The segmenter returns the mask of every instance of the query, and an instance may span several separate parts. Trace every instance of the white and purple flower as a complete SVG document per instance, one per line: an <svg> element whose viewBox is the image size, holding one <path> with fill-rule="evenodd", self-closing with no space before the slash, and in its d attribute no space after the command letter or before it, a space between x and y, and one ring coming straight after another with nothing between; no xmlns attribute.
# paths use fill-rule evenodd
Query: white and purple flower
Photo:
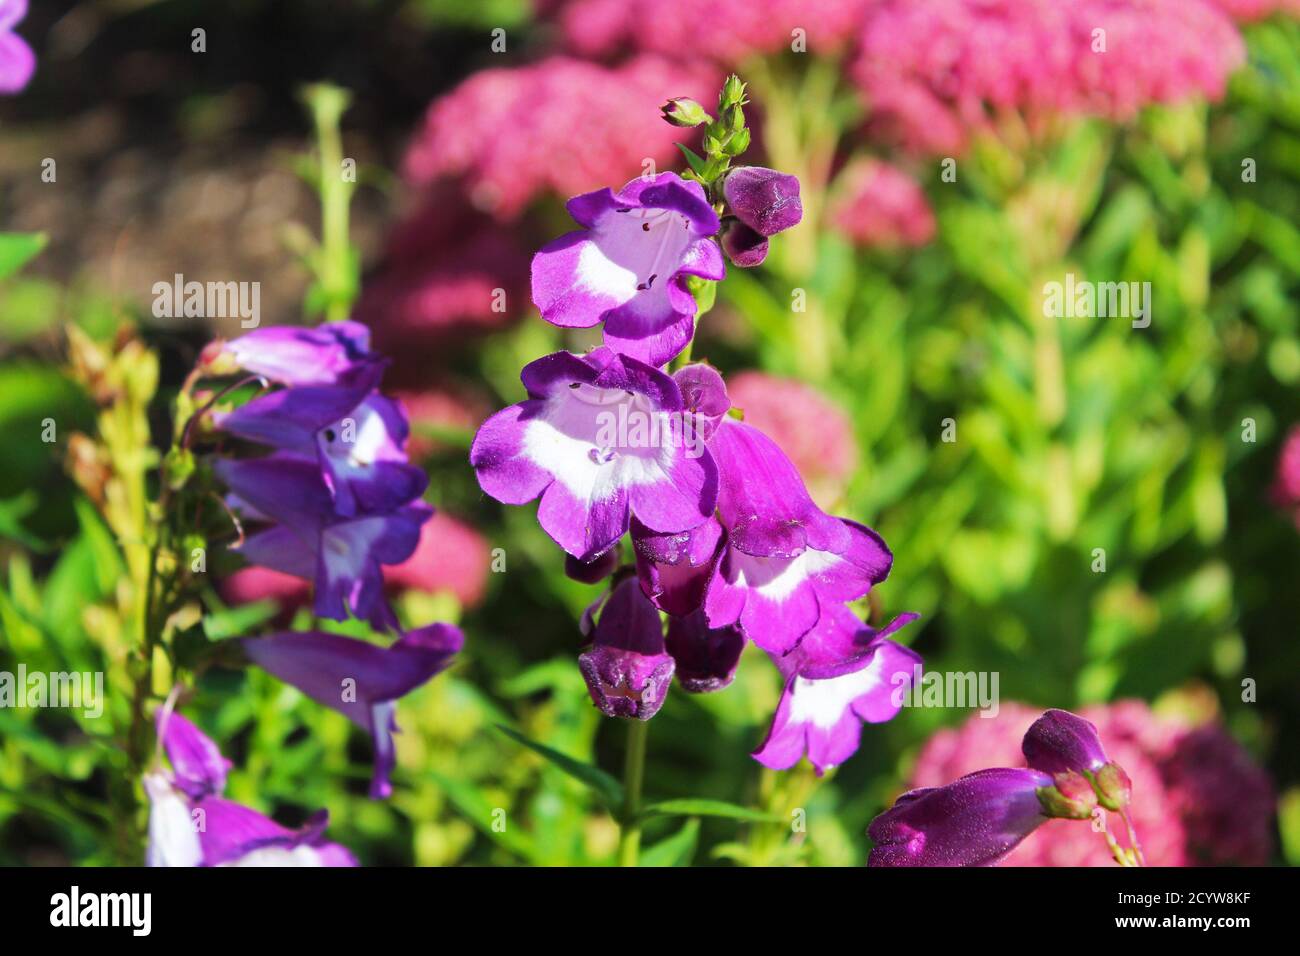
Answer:
<svg viewBox="0 0 1300 956"><path fill-rule="evenodd" d="M143 785L150 802L146 864L151 867L254 866L350 867L358 864L346 847L322 839L329 815L320 810L301 829L291 830L252 809L221 797L230 765L215 743L185 718L163 706L156 716L158 739L172 769L155 769L144 775Z"/></svg>
<svg viewBox="0 0 1300 956"><path fill-rule="evenodd" d="M901 691L910 683L921 658L915 652L887 638L918 616L914 614L901 615L879 630L866 626L844 605L828 605L817 624L795 650L783 656L771 656L785 679L783 694L765 740L752 756L772 769L789 769L806 755L819 774L843 762L858 750L862 723L880 723L892 719L902 707Z"/></svg>
<svg viewBox="0 0 1300 956"><path fill-rule="evenodd" d="M288 386L335 385L358 365L376 360L370 349L370 330L364 325L351 321L324 323L318 327L277 326L258 329L230 341L216 341L205 350L200 362L216 375L239 369L261 376L271 382Z"/></svg>
<svg viewBox="0 0 1300 956"><path fill-rule="evenodd" d="M691 416L675 379L635 358L602 347L582 356L561 351L528 363L520 376L530 398L493 415L479 428L469 456L483 491L505 504L524 504L540 496L538 519L542 527L569 555L588 563L614 546L628 530L633 515L651 531L674 534L695 528L713 515L718 495L718 472L705 444L691 442L683 424Z"/></svg>
<svg viewBox="0 0 1300 956"><path fill-rule="evenodd" d="M667 172L630 181L617 193L607 188L575 197L567 203L568 212L582 228L553 240L535 255L532 266L532 298L546 320L560 327L587 328L604 322L604 340L608 347L653 366L662 366L680 353L692 337L696 304L686 285L687 275L721 281L726 271L719 245L711 238L719 231L719 219L700 185Z"/></svg>

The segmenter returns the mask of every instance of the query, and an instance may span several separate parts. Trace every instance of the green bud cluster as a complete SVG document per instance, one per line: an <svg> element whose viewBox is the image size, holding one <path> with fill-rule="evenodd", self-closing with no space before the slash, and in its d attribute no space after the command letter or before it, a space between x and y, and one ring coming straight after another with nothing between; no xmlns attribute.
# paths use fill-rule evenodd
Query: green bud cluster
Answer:
<svg viewBox="0 0 1300 956"><path fill-rule="evenodd" d="M706 187L714 198L715 188L729 169L732 160L745 152L751 143L751 134L746 124L744 107L748 102L746 95L746 84L733 74L724 82L719 95L716 119L712 117L695 101L684 97L671 99L661 108L665 120L679 127L705 126L702 142L703 157L683 145L677 144L691 167L686 177L694 179Z"/></svg>

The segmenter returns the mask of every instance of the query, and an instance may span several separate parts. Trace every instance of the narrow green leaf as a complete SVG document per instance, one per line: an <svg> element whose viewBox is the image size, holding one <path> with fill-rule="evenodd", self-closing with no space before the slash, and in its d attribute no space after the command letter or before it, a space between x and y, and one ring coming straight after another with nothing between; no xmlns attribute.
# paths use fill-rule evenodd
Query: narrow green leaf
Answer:
<svg viewBox="0 0 1300 956"><path fill-rule="evenodd" d="M778 822L781 818L773 814L717 800L688 798L658 802L645 807L643 813L648 815L721 817L754 822Z"/></svg>
<svg viewBox="0 0 1300 956"><path fill-rule="evenodd" d="M592 789L612 809L616 810L622 806L624 799L623 787L620 782L603 770L575 759L537 742L502 724L497 724L497 728L513 740L529 748L552 763L559 769Z"/></svg>
<svg viewBox="0 0 1300 956"><path fill-rule="evenodd" d="M700 824L698 819L691 818L677 833L648 848L640 855L639 867L669 867L690 866L697 847Z"/></svg>
<svg viewBox="0 0 1300 956"><path fill-rule="evenodd" d="M685 145L680 143L676 143L677 148L681 151L691 169L698 175L703 177L708 166L707 161Z"/></svg>

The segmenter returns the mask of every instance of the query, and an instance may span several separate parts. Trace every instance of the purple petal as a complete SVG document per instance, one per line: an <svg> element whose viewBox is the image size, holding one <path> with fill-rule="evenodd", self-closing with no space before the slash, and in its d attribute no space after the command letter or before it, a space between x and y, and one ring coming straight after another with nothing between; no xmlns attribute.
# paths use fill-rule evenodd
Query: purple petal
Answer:
<svg viewBox="0 0 1300 956"><path fill-rule="evenodd" d="M770 236L799 224L802 217L799 182L797 177L762 167L744 166L733 169L723 181L723 194L730 211L747 226L762 236Z"/></svg>
<svg viewBox="0 0 1300 956"><path fill-rule="evenodd" d="M232 765L230 761L223 757L216 743L204 734L192 723L180 714L163 707L156 713L156 732L173 770L174 784L190 797L196 799L212 794L219 794L224 790L227 773Z"/></svg>
<svg viewBox="0 0 1300 956"><path fill-rule="evenodd" d="M357 866L356 861L344 847L321 840L328 817L322 810L300 830L290 830L252 809L234 802L210 796L195 805L196 821L202 827L199 834L205 866Z"/></svg>
<svg viewBox="0 0 1300 956"><path fill-rule="evenodd" d="M693 363L676 372L673 377L681 392L686 411L691 413L695 435L706 442L712 437L722 419L732 407L722 376L712 366L702 363Z"/></svg>
<svg viewBox="0 0 1300 956"><path fill-rule="evenodd" d="M314 460L286 454L277 454L255 459L217 459L213 465L218 477L239 499L253 507L258 515L278 521L299 533L304 540L314 541L319 532L334 516L333 499L321 476L319 464Z"/></svg>
<svg viewBox="0 0 1300 956"><path fill-rule="evenodd" d="M762 264L769 252L769 240L733 217L727 217L723 222L722 232L720 236L722 248L730 262L741 268L752 268Z"/></svg>
<svg viewBox="0 0 1300 956"><path fill-rule="evenodd" d="M310 581L314 580L316 572L316 546L314 538L308 539L287 526L277 525L248 537L236 551L251 564L261 566Z"/></svg>
<svg viewBox="0 0 1300 956"><path fill-rule="evenodd" d="M1027 731L1022 742L1022 750L1029 766L1054 776L1063 773L1087 771L1095 772L1108 763L1095 725L1083 718L1063 710L1053 709L1045 712Z"/></svg>
<svg viewBox="0 0 1300 956"><path fill-rule="evenodd" d="M674 668L673 658L666 652L659 613L644 595L636 579L628 578L615 587L604 607L595 628L592 649L579 656L579 664L594 703L606 716L626 717L648 720L660 709L670 686Z"/></svg>
<svg viewBox="0 0 1300 956"><path fill-rule="evenodd" d="M630 524L638 574L644 594L659 608L671 614L684 616L700 608L712 573L713 563L719 552L723 535L721 525L711 516L702 523L689 531L673 533L657 533L635 519Z"/></svg>
<svg viewBox="0 0 1300 956"><path fill-rule="evenodd" d="M875 845L868 860L869 866L988 866L999 861L1045 820L1036 791L1053 783L1049 775L1030 769L989 769L967 775L943 787L915 790L901 795L893 807L874 819L868 832Z"/></svg>
<svg viewBox="0 0 1300 956"><path fill-rule="evenodd" d="M364 516L330 525L321 532L315 577L315 613L334 620L346 620L348 610L358 618L369 618L382 598L383 581L381 564L401 564L412 555L419 543L420 527L432 514L432 508L419 503L386 515Z"/></svg>
<svg viewBox="0 0 1300 956"><path fill-rule="evenodd" d="M422 495L428 483L427 472L407 461L406 449L409 427L405 412L401 405L376 393L369 396L342 418L323 427L315 433L314 442L324 467L324 478L334 494L337 511L343 516L387 511L403 506Z"/></svg>
<svg viewBox="0 0 1300 956"><path fill-rule="evenodd" d="M618 567L621 557L619 548L613 547L590 561L585 562L566 554L564 568L566 576L573 580L586 584L596 584L608 578Z"/></svg>
<svg viewBox="0 0 1300 956"><path fill-rule="evenodd" d="M13 94L25 89L35 70L36 59L32 50L24 40L0 27L0 94Z"/></svg>

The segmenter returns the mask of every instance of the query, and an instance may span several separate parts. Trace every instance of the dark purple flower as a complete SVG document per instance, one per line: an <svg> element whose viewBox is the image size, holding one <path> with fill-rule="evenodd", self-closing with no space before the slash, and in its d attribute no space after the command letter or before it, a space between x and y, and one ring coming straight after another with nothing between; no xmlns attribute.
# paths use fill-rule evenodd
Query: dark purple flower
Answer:
<svg viewBox="0 0 1300 956"><path fill-rule="evenodd" d="M357 866L356 860L346 848L322 839L329 815L320 810L301 830L286 829L259 812L221 797L229 764L215 743L187 720L166 707L160 710L156 719L159 741L172 766L170 771L160 769L144 774L143 785L150 802L146 864L152 867L235 866Z"/></svg>
<svg viewBox="0 0 1300 956"><path fill-rule="evenodd" d="M648 720L656 714L664 702L674 673L674 659L666 651L659 613L645 596L635 578L627 578L615 587L605 603L595 627L592 648L580 655L579 664L594 703L607 716Z"/></svg>
<svg viewBox="0 0 1300 956"><path fill-rule="evenodd" d="M880 631L864 625L847 607L838 604L825 607L818 623L793 652L772 658L787 682L767 737L752 756L772 769L788 769L806 755L819 774L845 761L858 750L862 724L890 721L901 709L904 694L921 662L921 656L887 638L918 615L901 614Z"/></svg>
<svg viewBox="0 0 1300 956"><path fill-rule="evenodd" d="M721 253L713 239L720 222L699 184L666 172L653 177L633 179L616 194L608 188L574 197L566 207L581 229L553 240L535 255L532 266L532 298L546 320L560 327L591 327L603 321L605 345L655 367L665 364L681 351L692 337L696 304L685 283L689 275L720 281L726 272Z"/></svg>
<svg viewBox="0 0 1300 956"><path fill-rule="evenodd" d="M336 512L342 516L388 511L410 503L424 492L428 474L407 460L406 445L409 434L408 418L401 404L374 392L383 365L370 362L355 366L332 385L290 387L261 396L216 419L219 428L243 438L317 460L326 486L333 495Z"/></svg>
<svg viewBox="0 0 1300 956"><path fill-rule="evenodd" d="M258 329L236 339L216 345L205 352L204 362L220 373L229 364L282 385L292 386L336 384L359 363L375 359L370 350L370 330L358 322L343 321L323 324L316 327L277 326Z"/></svg>
<svg viewBox="0 0 1300 956"><path fill-rule="evenodd" d="M671 533L654 532L635 519L631 522L631 535L636 558L637 573L644 593L659 608L673 615L684 616L701 607L704 597L723 538L723 530L716 518L711 517L690 531Z"/></svg>
<svg viewBox="0 0 1300 956"><path fill-rule="evenodd" d="M751 268L763 264L769 251L769 239L761 235L735 217L725 217L722 222L720 236L721 246L729 261L740 268Z"/></svg>
<svg viewBox="0 0 1300 956"><path fill-rule="evenodd" d="M528 364L520 375L530 398L493 415L479 429L469 455L483 491L505 504L523 504L541 496L537 520L567 553L586 562L605 552L627 532L633 514L650 529L671 533L693 529L713 513L718 495L717 468L703 442L690 442L685 426L686 410L678 384L667 374L603 346L583 356L559 351Z"/></svg>
<svg viewBox="0 0 1300 956"><path fill-rule="evenodd" d="M590 561L582 561L566 553L564 567L565 573L570 579L587 584L595 584L609 577L618 568L621 557L619 549L616 545Z"/></svg>
<svg viewBox="0 0 1300 956"><path fill-rule="evenodd" d="M723 182L723 194L730 212L759 236L768 237L797 225L803 219L798 177L762 167L740 166L729 172Z"/></svg>
<svg viewBox="0 0 1300 956"><path fill-rule="evenodd" d="M335 513L333 499L314 461L291 455L278 454L256 459L216 461L216 472L233 494L239 509L278 523L249 537L238 550L249 562L309 580L315 583L314 611L319 616L342 621L349 615L372 620L380 627L390 614L383 600L382 565L399 564L409 558L419 543L420 527L432 515L432 509L420 502L387 513L344 518Z"/></svg>
<svg viewBox="0 0 1300 956"><path fill-rule="evenodd" d="M892 808L874 819L867 832L875 844L868 859L868 866L986 866L995 864L1046 820L1037 791L1053 786L1051 777L1037 770L1000 768L977 771L942 787L912 790L899 797Z"/></svg>
<svg viewBox="0 0 1300 956"><path fill-rule="evenodd" d="M19 92L27 85L35 69L35 56L28 44L13 32L14 27L27 15L28 0L0 0L0 94L11 94Z"/></svg>
<svg viewBox="0 0 1300 956"><path fill-rule="evenodd" d="M395 720L396 701L445 669L463 645L463 634L454 626L438 623L409 632L388 648L331 633L317 632L287 632L242 642L245 652L254 663L324 706L338 711L371 734L375 750L375 769L369 794L379 799L391 795L390 775L396 761L392 734L398 730Z"/></svg>
<svg viewBox="0 0 1300 956"><path fill-rule="evenodd" d="M702 611L697 610L684 617L670 617L664 646L674 659L676 677L682 688L691 693L707 693L723 689L732 682L745 642L744 636L734 627L710 629Z"/></svg>
<svg viewBox="0 0 1300 956"><path fill-rule="evenodd" d="M1074 780L1087 780L1084 786L1096 791L1096 801L1108 809L1119 810L1128 805L1131 786L1127 773L1105 755L1096 726L1084 718L1063 710L1051 709L1038 718L1025 734L1022 743L1022 751L1030 767L1053 775L1059 788L1072 787Z"/></svg>
<svg viewBox="0 0 1300 956"><path fill-rule="evenodd" d="M760 648L779 655L789 651L817 624L823 606L859 599L887 576L893 556L877 534L865 526L826 515L813 503L795 467L773 441L756 429L733 419L724 419L710 442L720 473L718 514L727 536L723 552L714 567L703 604L712 628L737 624Z"/></svg>

